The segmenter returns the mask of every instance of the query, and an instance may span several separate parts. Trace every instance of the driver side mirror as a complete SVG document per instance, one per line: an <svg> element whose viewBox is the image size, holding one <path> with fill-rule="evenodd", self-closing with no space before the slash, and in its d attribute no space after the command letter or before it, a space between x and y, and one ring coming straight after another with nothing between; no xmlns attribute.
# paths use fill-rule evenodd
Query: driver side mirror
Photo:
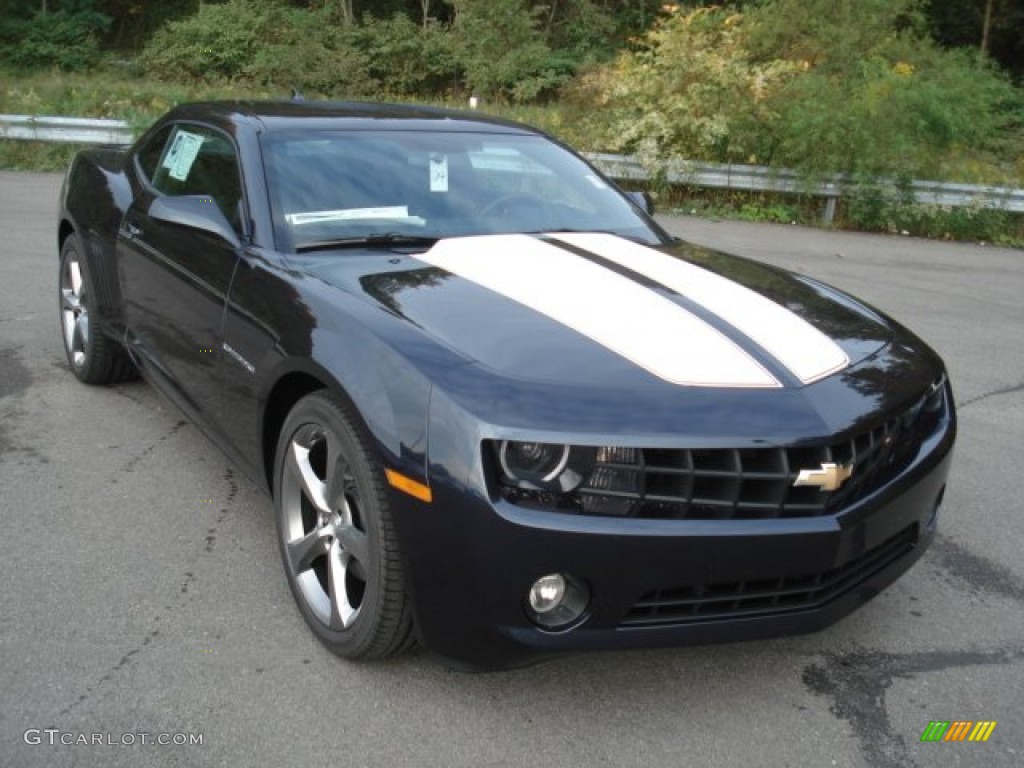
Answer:
<svg viewBox="0 0 1024 768"><path fill-rule="evenodd" d="M241 241L237 233L227 219L218 205L211 196L201 195L189 195L185 196L165 196L154 199L149 210L149 216L155 220L204 232L222 239L235 248L241 247Z"/></svg>

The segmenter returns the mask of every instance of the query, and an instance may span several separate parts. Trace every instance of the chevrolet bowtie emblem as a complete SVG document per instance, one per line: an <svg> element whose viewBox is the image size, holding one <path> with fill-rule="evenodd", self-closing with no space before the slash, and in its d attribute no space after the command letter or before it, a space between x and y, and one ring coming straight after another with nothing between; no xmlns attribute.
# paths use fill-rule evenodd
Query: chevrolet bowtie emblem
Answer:
<svg viewBox="0 0 1024 768"><path fill-rule="evenodd" d="M853 464L841 465L833 463L823 463L819 469L802 469L792 486L815 486L824 491L835 491L853 474Z"/></svg>

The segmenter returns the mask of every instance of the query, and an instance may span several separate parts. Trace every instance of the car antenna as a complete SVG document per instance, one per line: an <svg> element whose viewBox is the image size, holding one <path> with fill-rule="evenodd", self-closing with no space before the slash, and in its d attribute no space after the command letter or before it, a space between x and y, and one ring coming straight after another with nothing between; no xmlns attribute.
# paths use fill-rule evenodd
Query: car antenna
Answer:
<svg viewBox="0 0 1024 768"><path fill-rule="evenodd" d="M299 89L292 87L291 101L299 102L306 101L304 96Z"/></svg>

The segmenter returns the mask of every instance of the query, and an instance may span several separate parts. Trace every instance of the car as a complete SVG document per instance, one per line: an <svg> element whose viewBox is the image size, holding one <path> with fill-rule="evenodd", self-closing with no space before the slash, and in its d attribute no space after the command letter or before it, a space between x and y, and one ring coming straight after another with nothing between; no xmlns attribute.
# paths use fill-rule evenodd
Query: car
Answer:
<svg viewBox="0 0 1024 768"><path fill-rule="evenodd" d="M284 573L303 620L326 647L346 659L379 659L419 644L453 667L494 670L532 663L566 651L684 646L818 631L850 613L908 570L934 538L957 430L950 381L937 353L894 320L820 281L672 238L655 222L647 197L623 191L579 155L536 129L474 113L407 105L291 101L190 103L170 110L132 145L84 149L71 163L61 191L58 228L60 329L70 369L85 384L110 384L140 373L272 497Z"/></svg>

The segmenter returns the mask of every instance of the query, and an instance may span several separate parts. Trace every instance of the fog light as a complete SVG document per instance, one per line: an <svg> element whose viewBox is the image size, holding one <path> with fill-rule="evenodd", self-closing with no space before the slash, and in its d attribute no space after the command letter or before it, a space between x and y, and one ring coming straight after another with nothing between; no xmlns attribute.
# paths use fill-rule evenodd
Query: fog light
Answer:
<svg viewBox="0 0 1024 768"><path fill-rule="evenodd" d="M542 576L536 580L530 588L527 595L527 613L534 623L546 629L563 629L576 622L582 617L589 603L589 590L582 581L568 574L555 573Z"/></svg>
<svg viewBox="0 0 1024 768"><path fill-rule="evenodd" d="M560 574L552 574L541 577L533 584L529 593L529 602L532 609L539 614L546 614L557 608L562 603L566 589L566 579Z"/></svg>

